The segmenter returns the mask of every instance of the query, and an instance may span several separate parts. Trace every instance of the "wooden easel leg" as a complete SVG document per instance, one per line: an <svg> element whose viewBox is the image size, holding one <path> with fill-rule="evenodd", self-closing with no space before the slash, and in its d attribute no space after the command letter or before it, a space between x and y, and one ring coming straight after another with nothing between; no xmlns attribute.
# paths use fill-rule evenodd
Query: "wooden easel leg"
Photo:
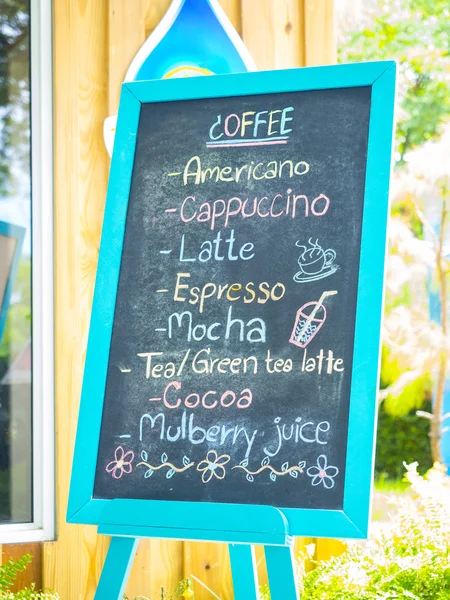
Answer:
<svg viewBox="0 0 450 600"><path fill-rule="evenodd" d="M137 538L121 537L112 537L109 549L107 554L94 600L122 600L129 574L139 541Z"/></svg>
<svg viewBox="0 0 450 600"><path fill-rule="evenodd" d="M271 596L271 600L300 600L298 588L298 582L296 581L295 566L293 554L293 550L291 547L275 546L265 546L265 552Z"/></svg>
<svg viewBox="0 0 450 600"><path fill-rule="evenodd" d="M259 596L255 555L253 546L241 544L229 544L229 548L234 592L234 600L258 600Z"/></svg>

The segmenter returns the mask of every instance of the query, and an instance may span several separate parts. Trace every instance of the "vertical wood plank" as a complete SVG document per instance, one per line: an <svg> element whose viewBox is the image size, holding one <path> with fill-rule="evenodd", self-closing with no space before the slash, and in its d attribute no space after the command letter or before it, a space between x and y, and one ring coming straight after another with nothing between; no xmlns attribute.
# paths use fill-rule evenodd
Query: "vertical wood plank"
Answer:
<svg viewBox="0 0 450 600"><path fill-rule="evenodd" d="M242 22L243 40L254 59L259 69L272 69L302 66L305 60L303 38L304 40L303 0L257 0L241 0L242 6Z"/></svg>
<svg viewBox="0 0 450 600"><path fill-rule="evenodd" d="M306 66L332 64L336 62L337 56L337 49L335 19L335 11L334 0L304 0L305 4L305 62Z"/></svg>
<svg viewBox="0 0 450 600"><path fill-rule="evenodd" d="M26 544L10 544L0 547L0 564L5 563L11 559L16 560L20 558L25 554L30 554L32 557L32 561L27 567L25 571L17 575L15 582L10 591L18 591L34 583L37 589L42 589L42 544L38 543L28 543Z"/></svg>
<svg viewBox="0 0 450 600"><path fill-rule="evenodd" d="M142 595L157 600L161 597L161 587L165 590L168 599L179 582L183 578L182 559L182 542L158 540L147 540L141 539L131 571L126 591L130 600Z"/></svg>
<svg viewBox="0 0 450 600"><path fill-rule="evenodd" d="M171 0L160 0L156 1L150 1L146 3L145 24L146 32L147 36L154 30L164 15L171 4ZM234 26L240 34L241 31L241 11L240 0L219 0L219 2Z"/></svg>
<svg viewBox="0 0 450 600"><path fill-rule="evenodd" d="M146 39L145 16L145 4L156 4L140 0L127 1L121 0L109 0L109 41L108 46L109 58L108 62L109 68L109 111L110 115L117 113L120 93L120 88L129 65L138 50Z"/></svg>
<svg viewBox="0 0 450 600"><path fill-rule="evenodd" d="M146 32L147 36L152 32L164 16L172 1L173 0L158 0L154 1L150 1L146 2L145 24Z"/></svg>
<svg viewBox="0 0 450 600"><path fill-rule="evenodd" d="M233 600L233 590L228 545L224 544L188 542L184 542L184 577L196 577L192 580L194 585L196 600L211 600L213 597L207 588L216 594L222 600Z"/></svg>
<svg viewBox="0 0 450 600"><path fill-rule="evenodd" d="M256 546L255 551L256 562L258 574L258 581L260 586L268 584L268 577L266 564L264 550L264 546Z"/></svg>
<svg viewBox="0 0 450 600"><path fill-rule="evenodd" d="M236 30L240 35L242 32L241 4L240 0L219 0L219 2L222 7Z"/></svg>
<svg viewBox="0 0 450 600"><path fill-rule="evenodd" d="M102 128L108 109L108 52L107 48L108 0L85 1L59 0L53 4L54 16L54 84L55 88L54 139L55 178L54 183L55 229L55 330L56 416L57 519L58 541L44 546L44 585L55 590L64 598L78 600L90 600L94 595L108 540L98 537L95 528L66 525L65 517L86 344L107 180L107 157L103 142Z"/></svg>
<svg viewBox="0 0 450 600"><path fill-rule="evenodd" d="M145 24L147 35L151 33L158 24L166 12L170 5L172 0L159 0L146 2ZM219 2L236 29L240 32L241 26L241 13L240 0L219 0Z"/></svg>

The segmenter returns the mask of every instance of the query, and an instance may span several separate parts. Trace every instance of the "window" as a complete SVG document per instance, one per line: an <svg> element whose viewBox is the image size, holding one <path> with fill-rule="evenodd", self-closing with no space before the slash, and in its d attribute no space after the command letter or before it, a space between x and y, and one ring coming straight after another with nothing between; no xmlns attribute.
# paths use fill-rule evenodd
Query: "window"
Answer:
<svg viewBox="0 0 450 600"><path fill-rule="evenodd" d="M53 357L52 198L51 27L51 8L49 0L0 0L0 543L51 539L54 534L54 490Z"/></svg>

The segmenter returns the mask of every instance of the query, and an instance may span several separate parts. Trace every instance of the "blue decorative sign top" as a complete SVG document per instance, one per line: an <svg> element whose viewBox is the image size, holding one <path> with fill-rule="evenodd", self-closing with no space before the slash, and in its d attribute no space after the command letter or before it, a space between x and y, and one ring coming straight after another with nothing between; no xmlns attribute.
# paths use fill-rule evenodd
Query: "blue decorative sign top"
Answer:
<svg viewBox="0 0 450 600"><path fill-rule="evenodd" d="M143 45L132 62L126 75L125 81L149 80L154 79L244 72L255 69L253 61L239 36L231 24L217 0L174 0L165 16L155 30Z"/></svg>
<svg viewBox="0 0 450 600"><path fill-rule="evenodd" d="M174 0L163 19L138 51L129 68L125 77L125 82L159 79L183 78L195 76L236 73L257 70L247 49L217 0ZM110 116L104 122L104 138L107 151L111 155L115 136L117 116Z"/></svg>

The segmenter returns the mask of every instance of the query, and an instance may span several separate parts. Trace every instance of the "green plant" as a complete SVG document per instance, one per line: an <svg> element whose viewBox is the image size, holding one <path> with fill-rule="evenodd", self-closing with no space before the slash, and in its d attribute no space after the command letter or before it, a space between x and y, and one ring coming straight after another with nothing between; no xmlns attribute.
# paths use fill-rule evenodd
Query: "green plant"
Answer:
<svg viewBox="0 0 450 600"><path fill-rule="evenodd" d="M18 592L6 592L6 594L0 596L0 600L60 600L60 596L54 592L46 591L36 592L34 584L29 588L25 589Z"/></svg>
<svg viewBox="0 0 450 600"><path fill-rule="evenodd" d="M365 4L369 7L356 30L348 32L341 41L339 52L340 62L352 62L367 60L397 59L399 66L399 109L397 117L397 151L396 158L399 165L405 163L407 153L429 140L438 138L442 132L442 127L450 115L450 62L449 58L450 36L450 10L448 0L379 0Z"/></svg>
<svg viewBox="0 0 450 600"><path fill-rule="evenodd" d="M410 484L411 493L396 500L397 509L391 519L390 528L378 530L368 542L351 546L349 550L341 556L320 564L314 571L306 574L305 565L310 556L302 556L300 566L302 576L299 581L304 600L392 600L396 599L423 600L450 600L450 480L442 466L435 466L424 478L417 473L417 462L407 467L406 477Z"/></svg>
<svg viewBox="0 0 450 600"><path fill-rule="evenodd" d="M161 595L159 600L181 600L188 599L195 600L192 582L188 579L183 579L177 586L170 596L162 587L161 591ZM141 595L134 598L134 600L151 600L153 599ZM125 594L122 600L130 600Z"/></svg>
<svg viewBox="0 0 450 600"><path fill-rule="evenodd" d="M18 592L12 592L10 589L14 583L16 578L19 573L24 571L32 559L31 555L26 554L22 557L15 561L11 559L0 567L0 600L60 600L59 594L49 591L36 591L34 584L29 588L24 589Z"/></svg>
<svg viewBox="0 0 450 600"><path fill-rule="evenodd" d="M4 564L0 566L0 592L5 592L13 585L18 573L23 572L26 568L27 564L31 562L32 558L30 554L25 554L24 556L16 561L10 560Z"/></svg>
<svg viewBox="0 0 450 600"><path fill-rule="evenodd" d="M445 383L448 377L449 342L448 303L450 263L447 251L450 211L450 172L447 163L440 158L447 155L450 141L450 7L448 0L375 0L365 3L358 22L354 22L341 36L339 56L343 63L363 60L398 59L398 106L395 155L397 168L393 178L393 207L390 231L391 242L386 281L386 308L383 326L384 347L382 369L382 388L379 398L393 415L406 414L412 409L418 409L417 415L428 420L431 451L434 462L442 462L442 437L449 414L444 414ZM421 403L434 388L434 403L429 411L422 411ZM430 294L436 307L430 320Z"/></svg>

